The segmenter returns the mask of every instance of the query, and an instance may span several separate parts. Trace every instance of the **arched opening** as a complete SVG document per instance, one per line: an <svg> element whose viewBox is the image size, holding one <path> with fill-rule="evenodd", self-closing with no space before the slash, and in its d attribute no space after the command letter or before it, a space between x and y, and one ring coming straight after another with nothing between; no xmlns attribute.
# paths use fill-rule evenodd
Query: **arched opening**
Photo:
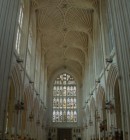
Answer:
<svg viewBox="0 0 130 140"><path fill-rule="evenodd" d="M120 99L121 101L120 94L119 86L118 75L118 69L116 65L111 65L108 76L107 83L107 91L108 95L107 100L108 101L107 104L106 108L109 112L109 116L107 118L109 119L108 124L108 130L110 126L111 133L110 136L111 137L117 140L120 139L122 140L123 139L123 135L121 129L122 131L122 124L121 117L122 119L121 110L121 104Z"/></svg>
<svg viewBox="0 0 130 140"><path fill-rule="evenodd" d="M71 75L64 73L60 75L55 79L53 86L53 119L53 123L58 122L68 122L66 123L73 122L77 122L77 87L76 83L74 79Z"/></svg>

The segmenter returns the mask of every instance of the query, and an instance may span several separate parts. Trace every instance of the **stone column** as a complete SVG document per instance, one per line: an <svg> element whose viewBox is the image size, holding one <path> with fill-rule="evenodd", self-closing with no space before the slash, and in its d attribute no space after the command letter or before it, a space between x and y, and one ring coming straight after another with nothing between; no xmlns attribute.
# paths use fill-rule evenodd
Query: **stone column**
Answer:
<svg viewBox="0 0 130 140"><path fill-rule="evenodd" d="M0 133L2 133L2 135L0 135L0 138L4 139L4 134L6 118L6 108L8 94L9 78L9 74L11 66L12 55L14 51L14 43L16 31L17 23L18 12L19 4L19 0L0 0Z"/></svg>
<svg viewBox="0 0 130 140"><path fill-rule="evenodd" d="M130 139L130 112L129 104L130 96L129 91L130 93L130 85L129 87L130 79L130 61L129 63L130 57L130 45L129 47L130 42L129 37L130 39L130 29L129 31L130 25L130 21L129 23L130 17L129 10L127 9L130 9L130 2L127 0L121 1L123 0L114 0L109 2L110 6L110 9L112 13L112 22L114 31L115 43L116 52L117 56L117 60L119 71L119 75L120 79L119 80L121 95L122 113L123 119L122 117L124 131L127 131L129 135L128 137L129 137L128 139ZM124 139L126 139L125 137Z"/></svg>

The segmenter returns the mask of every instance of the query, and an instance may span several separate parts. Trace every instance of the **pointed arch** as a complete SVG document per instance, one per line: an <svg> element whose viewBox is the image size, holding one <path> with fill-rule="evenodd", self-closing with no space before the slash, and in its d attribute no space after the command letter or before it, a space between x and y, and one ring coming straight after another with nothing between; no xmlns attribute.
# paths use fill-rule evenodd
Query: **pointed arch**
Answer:
<svg viewBox="0 0 130 140"><path fill-rule="evenodd" d="M6 129L11 135L12 133L12 127L16 126L15 125L15 118L16 120L15 116L16 118L15 113L16 113L15 110L15 103L19 100L22 95L22 81L20 69L18 65L19 64L15 64L12 68L9 81L9 85L8 100L7 107L6 122Z"/></svg>
<svg viewBox="0 0 130 140"><path fill-rule="evenodd" d="M114 125L116 127L120 129L122 129L122 118L121 120L122 113L121 106L122 108L121 104L122 106L121 101L122 103L121 98L121 94L119 82L119 77L118 68L117 66L113 64L114 65L111 65L108 75L107 82L107 99L113 104L114 108L113 111L114 109L114 113L113 117L112 122Z"/></svg>
<svg viewBox="0 0 130 140"><path fill-rule="evenodd" d="M21 96L22 92L21 94L22 88L22 83L21 72L19 71L21 71L18 64L14 65L14 67L12 69L11 73L11 77L15 86L15 94L16 92L15 96L17 99Z"/></svg>
<svg viewBox="0 0 130 140"><path fill-rule="evenodd" d="M63 74L58 75L54 82L53 87L53 118L53 122L77 122L77 84L74 78L70 75L66 73L61 73Z"/></svg>
<svg viewBox="0 0 130 140"><path fill-rule="evenodd" d="M107 78L106 91L107 95L106 93L107 99L113 98L111 97L114 97L114 86L119 75L118 74L118 68L116 64L112 64L109 70L108 77Z"/></svg>
<svg viewBox="0 0 130 140"><path fill-rule="evenodd" d="M97 90L96 99L96 104L97 108L100 108L101 109L103 105L102 101L103 102L104 95L105 97L105 92L104 88L100 85Z"/></svg>

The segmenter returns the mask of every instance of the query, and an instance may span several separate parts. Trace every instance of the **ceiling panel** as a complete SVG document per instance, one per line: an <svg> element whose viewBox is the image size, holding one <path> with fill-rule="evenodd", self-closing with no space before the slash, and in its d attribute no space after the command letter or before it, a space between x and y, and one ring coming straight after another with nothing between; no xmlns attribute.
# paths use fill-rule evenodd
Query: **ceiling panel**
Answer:
<svg viewBox="0 0 130 140"><path fill-rule="evenodd" d="M87 57L89 41L92 40L93 28L93 18L96 10L98 10L98 0L32 0L32 5L34 9L35 11L36 9L37 21L37 28L41 35L42 47L45 52L44 51L46 65L47 67L48 77L49 77L59 68L66 68L70 69L81 78L83 75L83 73L85 65L85 59L87 59Z"/></svg>

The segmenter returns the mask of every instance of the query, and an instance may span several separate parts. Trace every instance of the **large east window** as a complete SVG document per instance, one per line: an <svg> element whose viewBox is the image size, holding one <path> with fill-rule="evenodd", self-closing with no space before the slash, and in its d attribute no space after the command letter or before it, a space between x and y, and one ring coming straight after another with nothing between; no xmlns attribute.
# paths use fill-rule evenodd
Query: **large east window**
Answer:
<svg viewBox="0 0 130 140"><path fill-rule="evenodd" d="M77 88L76 83L73 77L68 74L64 73L60 75L56 78L56 79L53 86L53 122L77 122Z"/></svg>

